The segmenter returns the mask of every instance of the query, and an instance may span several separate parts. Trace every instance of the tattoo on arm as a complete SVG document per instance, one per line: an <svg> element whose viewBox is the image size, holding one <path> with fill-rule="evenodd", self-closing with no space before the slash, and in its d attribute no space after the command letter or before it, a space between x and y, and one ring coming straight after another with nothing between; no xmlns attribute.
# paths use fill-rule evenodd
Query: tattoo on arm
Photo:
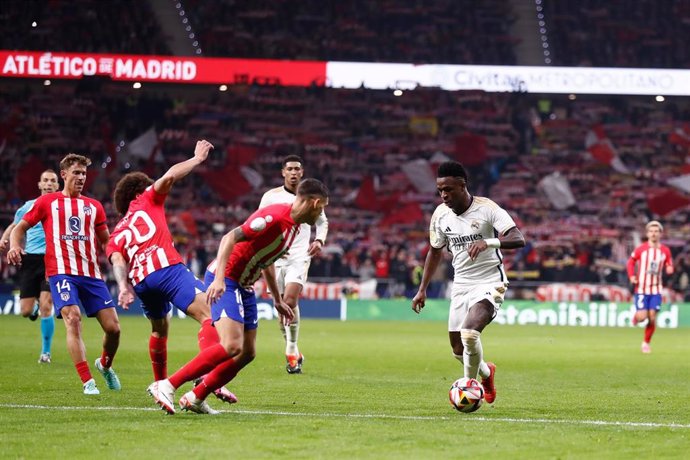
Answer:
<svg viewBox="0 0 690 460"><path fill-rule="evenodd" d="M113 265L113 271L116 281L120 284L125 284L128 282L127 273L127 268L126 264L118 263Z"/></svg>

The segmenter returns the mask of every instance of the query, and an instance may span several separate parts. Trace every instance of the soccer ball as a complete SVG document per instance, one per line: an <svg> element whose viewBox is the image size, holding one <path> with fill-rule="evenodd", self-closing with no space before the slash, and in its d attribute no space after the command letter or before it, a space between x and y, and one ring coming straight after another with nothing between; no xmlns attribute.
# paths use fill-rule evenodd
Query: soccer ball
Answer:
<svg viewBox="0 0 690 460"><path fill-rule="evenodd" d="M453 383L449 391L449 399L452 406L457 410L461 412L468 413L476 411L482 404L484 396L484 391L482 386L477 380L468 378L460 378Z"/></svg>

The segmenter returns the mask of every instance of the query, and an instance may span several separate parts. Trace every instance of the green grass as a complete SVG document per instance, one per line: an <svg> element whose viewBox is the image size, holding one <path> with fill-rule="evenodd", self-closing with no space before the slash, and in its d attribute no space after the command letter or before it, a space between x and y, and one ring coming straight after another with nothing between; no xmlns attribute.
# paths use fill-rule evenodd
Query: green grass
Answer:
<svg viewBox="0 0 690 460"><path fill-rule="evenodd" d="M122 318L122 343L114 365L124 386L121 392L108 391L100 375L94 375L103 394L87 398L64 348L64 325L57 323L52 365L38 365L39 325L20 318L3 316L0 321L0 458L255 458L259 457L318 458L451 458L480 456L484 458L687 458L690 447L690 380L688 329L657 330L651 356L639 352L641 329L490 326L482 336L486 357L497 363L497 402L472 414L456 413L447 403L447 392L453 380L461 376L460 364L451 356L444 322L367 322L303 321L300 344L306 358L303 375L285 374L282 339L275 322L262 322L258 342L258 358L229 385L241 401L230 407L211 397L210 405L225 412L216 417L182 413L170 417L157 410L145 390L152 378L147 349L149 325L143 318ZM169 369L173 371L196 353L196 323L190 320L173 320L169 345ZM90 367L100 352L101 332L96 320L86 319L84 327Z"/></svg>

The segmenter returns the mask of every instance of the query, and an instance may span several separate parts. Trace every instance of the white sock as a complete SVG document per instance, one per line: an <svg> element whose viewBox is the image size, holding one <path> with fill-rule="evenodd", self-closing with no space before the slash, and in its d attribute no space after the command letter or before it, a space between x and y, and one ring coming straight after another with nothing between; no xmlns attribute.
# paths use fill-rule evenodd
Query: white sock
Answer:
<svg viewBox="0 0 690 460"><path fill-rule="evenodd" d="M488 378L490 374L490 370L488 366L485 361L482 360L479 365L478 372L479 376L482 378ZM463 355L458 355L454 353L453 352L453 356L463 365L464 370L464 366Z"/></svg>
<svg viewBox="0 0 690 460"><path fill-rule="evenodd" d="M285 328L286 347L285 351L286 355L298 355L299 353L298 347L297 345L299 333L299 323L300 317L299 306L296 306L293 311L294 315L294 319L287 328Z"/></svg>
<svg viewBox="0 0 690 460"><path fill-rule="evenodd" d="M480 332L470 329L461 329L461 338L464 348L463 360L464 366L464 376L467 378L477 378L479 368L483 358L483 352L480 339Z"/></svg>

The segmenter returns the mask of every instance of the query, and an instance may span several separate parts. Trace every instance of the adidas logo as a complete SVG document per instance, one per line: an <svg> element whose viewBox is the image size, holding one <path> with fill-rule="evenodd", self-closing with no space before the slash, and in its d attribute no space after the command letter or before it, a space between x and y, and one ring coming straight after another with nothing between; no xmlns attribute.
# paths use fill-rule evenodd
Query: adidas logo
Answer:
<svg viewBox="0 0 690 460"><path fill-rule="evenodd" d="M447 226L445 229L445 232L449 232L451 231L450 227Z"/></svg>

